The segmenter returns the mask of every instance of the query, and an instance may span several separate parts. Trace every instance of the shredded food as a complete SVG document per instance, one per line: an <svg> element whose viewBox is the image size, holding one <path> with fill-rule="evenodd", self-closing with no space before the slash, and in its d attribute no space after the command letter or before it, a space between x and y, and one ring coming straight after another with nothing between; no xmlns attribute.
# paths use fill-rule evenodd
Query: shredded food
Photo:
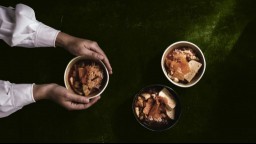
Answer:
<svg viewBox="0 0 256 144"><path fill-rule="evenodd" d="M102 70L100 66L94 63L87 63L83 61L81 61L75 64L74 64L70 72L70 76L69 81L71 86L75 93L80 94L78 95L88 96L92 93L97 91L100 87L103 79L103 74Z"/></svg>

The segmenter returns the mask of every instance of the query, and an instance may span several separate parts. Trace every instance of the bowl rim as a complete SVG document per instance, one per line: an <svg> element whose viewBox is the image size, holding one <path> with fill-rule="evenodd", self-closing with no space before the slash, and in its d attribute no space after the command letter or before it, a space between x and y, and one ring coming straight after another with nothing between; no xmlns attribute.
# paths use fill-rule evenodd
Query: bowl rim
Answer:
<svg viewBox="0 0 256 144"><path fill-rule="evenodd" d="M180 87L187 88L191 87L198 83L203 76L205 72L206 68L206 61L203 53L201 49L195 44L191 42L187 41L179 41L175 42L168 46L165 50L162 56L161 60L161 64L162 70L165 76L169 81L175 85ZM199 76L193 83L185 84L174 82L171 78L170 79L168 75L165 67L164 64L165 57L168 51L169 52L175 45L179 45L177 44L185 44L192 45L192 47L197 49L198 50L200 55L202 58L202 60L201 60L203 64L201 65L203 65L203 69L200 75Z"/></svg>
<svg viewBox="0 0 256 144"><path fill-rule="evenodd" d="M138 91L137 92L134 96L132 104L132 110L134 117L139 124L145 128L151 131L156 132L160 132L168 130L175 126L178 122L182 114L182 108L180 100L178 95L176 91L175 91L170 87L166 85L162 84L149 84L151 85L147 85L143 87ZM169 92L171 92L172 95L174 95L176 103L178 104L179 108L179 112L178 116L175 120L175 122L171 125L163 129L157 130L149 127L142 123L137 117L135 110L135 103L136 99L141 92L145 89L152 87L157 87L155 86L160 87L167 88Z"/></svg>
<svg viewBox="0 0 256 144"><path fill-rule="evenodd" d="M104 70L106 73L106 82L104 86L100 91L98 94L92 96L86 97L90 99L100 96L103 93L108 85L109 81L109 73L106 66L105 65L102 61L89 56L77 56L73 58L72 58L67 65L65 69L64 76L64 83L67 90L71 92L75 93L70 87L70 85L68 81L69 80L66 80L67 75L68 75L73 63L73 64L80 60L90 60L97 61L103 66Z"/></svg>

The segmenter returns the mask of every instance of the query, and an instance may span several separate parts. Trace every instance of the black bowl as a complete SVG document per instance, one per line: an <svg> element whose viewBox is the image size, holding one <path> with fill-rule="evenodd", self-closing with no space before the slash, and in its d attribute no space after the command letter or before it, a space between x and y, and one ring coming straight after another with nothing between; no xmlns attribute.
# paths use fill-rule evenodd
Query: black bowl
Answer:
<svg viewBox="0 0 256 144"><path fill-rule="evenodd" d="M141 125L147 129L153 131L164 131L169 129L175 125L178 121L180 117L181 113L181 105L178 96L175 91L171 88L167 86L159 84L152 84L154 85L150 85L143 88L136 94L133 100L132 106L132 110L136 119L139 123ZM152 91L152 90L158 92L162 90L164 88L166 88L170 93L173 97L176 103L174 120L170 119L167 123L163 124L157 122L149 123L143 120L140 120L137 115L135 109L135 105L138 98L142 93Z"/></svg>

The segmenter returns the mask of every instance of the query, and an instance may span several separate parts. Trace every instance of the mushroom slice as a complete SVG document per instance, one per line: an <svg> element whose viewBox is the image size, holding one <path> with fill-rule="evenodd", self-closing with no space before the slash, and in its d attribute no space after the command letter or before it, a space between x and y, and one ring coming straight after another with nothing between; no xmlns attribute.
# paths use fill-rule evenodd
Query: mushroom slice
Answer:
<svg viewBox="0 0 256 144"><path fill-rule="evenodd" d="M141 96L139 96L137 101L136 102L136 106L141 107L142 108L144 104L143 100Z"/></svg>
<svg viewBox="0 0 256 144"><path fill-rule="evenodd" d="M159 93L158 95L160 95L158 96L164 98L164 103L165 103L167 108L170 110L174 109L176 107L176 103L173 96L171 94L166 88L163 88Z"/></svg>
<svg viewBox="0 0 256 144"><path fill-rule="evenodd" d="M170 110L166 108L166 113L169 118L173 120L175 119L175 110L174 109Z"/></svg>
<svg viewBox="0 0 256 144"><path fill-rule="evenodd" d="M140 94L146 99L144 100L147 100L152 96L148 93L144 93Z"/></svg>
<svg viewBox="0 0 256 144"><path fill-rule="evenodd" d="M139 116L140 113L139 112L139 107L135 107L135 111L138 118Z"/></svg>

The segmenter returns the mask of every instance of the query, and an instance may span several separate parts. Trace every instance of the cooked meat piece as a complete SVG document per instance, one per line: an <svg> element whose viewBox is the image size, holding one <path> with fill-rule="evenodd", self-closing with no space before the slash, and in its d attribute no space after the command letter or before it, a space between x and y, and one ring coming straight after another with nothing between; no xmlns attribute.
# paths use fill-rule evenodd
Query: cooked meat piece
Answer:
<svg viewBox="0 0 256 144"><path fill-rule="evenodd" d="M80 79L84 76L85 72L85 69L81 67L78 68L79 79Z"/></svg>
<svg viewBox="0 0 256 144"><path fill-rule="evenodd" d="M87 85L83 85L83 91L86 97L87 96L90 94L90 90L88 86Z"/></svg>
<svg viewBox="0 0 256 144"><path fill-rule="evenodd" d="M162 98L160 97L159 96L160 105L159 109L160 113L165 113L166 109L165 111L166 106L165 103L160 100Z"/></svg>
<svg viewBox="0 0 256 144"><path fill-rule="evenodd" d="M171 64L170 66L171 70L173 73L173 75L171 76L178 78L180 80L184 80L184 75L190 72L190 68L189 67L188 62L185 55L180 53L176 54L174 54L174 60L169 64Z"/></svg>
<svg viewBox="0 0 256 144"><path fill-rule="evenodd" d="M155 100L156 100L156 101L153 106L149 113L149 117L150 117L154 118L152 119L159 122L163 120L162 119L160 108L160 102L157 96Z"/></svg>
<svg viewBox="0 0 256 144"><path fill-rule="evenodd" d="M89 80L87 81L87 85L89 89L93 89L97 84L96 85L95 81Z"/></svg>
<svg viewBox="0 0 256 144"><path fill-rule="evenodd" d="M97 78L92 81L94 81L96 85L95 84L95 88L99 89L101 85L100 85L102 81L102 78L98 77Z"/></svg>
<svg viewBox="0 0 256 144"><path fill-rule="evenodd" d="M154 102L152 98L149 98L146 103L144 110L143 108L143 112L145 115L149 115L148 114L151 109L153 105L153 101Z"/></svg>
<svg viewBox="0 0 256 144"><path fill-rule="evenodd" d="M81 83L84 84L88 83L87 82L87 78L85 74L81 79Z"/></svg>

